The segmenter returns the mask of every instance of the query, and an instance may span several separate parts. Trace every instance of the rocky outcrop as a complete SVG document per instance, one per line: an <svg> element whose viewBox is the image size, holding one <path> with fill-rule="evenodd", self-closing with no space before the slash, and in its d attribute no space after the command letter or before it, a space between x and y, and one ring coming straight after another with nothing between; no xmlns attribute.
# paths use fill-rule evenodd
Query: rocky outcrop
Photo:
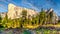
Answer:
<svg viewBox="0 0 60 34"><path fill-rule="evenodd" d="M8 7L8 14L7 12L8 18L15 19L13 18L18 18L22 16L22 14L21 16L22 10L26 10L27 11L27 15L28 15L32 16L37 14L38 13L34 10L29 9L16 6L12 4L9 4Z"/></svg>
<svg viewBox="0 0 60 34"><path fill-rule="evenodd" d="M58 17L56 13L54 12L52 8L51 7L48 11L47 9L47 15L49 15L50 14L52 21L52 23L58 23ZM51 13L52 13L53 14L51 14Z"/></svg>

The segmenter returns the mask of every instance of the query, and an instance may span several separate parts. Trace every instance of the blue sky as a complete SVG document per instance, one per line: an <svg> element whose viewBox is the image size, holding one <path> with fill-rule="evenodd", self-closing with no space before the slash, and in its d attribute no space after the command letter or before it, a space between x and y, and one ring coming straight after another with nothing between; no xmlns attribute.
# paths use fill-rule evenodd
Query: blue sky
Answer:
<svg viewBox="0 0 60 34"><path fill-rule="evenodd" d="M52 8L57 15L60 15L60 0L0 0L0 12L7 12L8 10L8 4L11 3L17 5L15 6L19 6L29 8L33 9L37 11L40 11L41 9L42 8L47 9Z"/></svg>

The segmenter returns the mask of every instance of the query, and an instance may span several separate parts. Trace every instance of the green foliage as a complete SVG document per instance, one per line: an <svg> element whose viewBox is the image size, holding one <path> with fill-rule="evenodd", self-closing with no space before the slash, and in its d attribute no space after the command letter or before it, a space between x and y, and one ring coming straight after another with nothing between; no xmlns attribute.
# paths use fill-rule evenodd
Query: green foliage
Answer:
<svg viewBox="0 0 60 34"><path fill-rule="evenodd" d="M0 14L0 24L2 22L2 18Z"/></svg>
<svg viewBox="0 0 60 34"><path fill-rule="evenodd" d="M39 12L39 14L32 16L32 17L28 15L29 17L27 19L27 12L28 11L24 10L22 12L22 17L14 19L8 19L7 13L6 15L2 20L1 17L0 18L0 23L2 21L2 26L6 28L20 28L21 27L22 28L24 24L35 25L37 25L42 24L40 25L45 24L46 24L48 21L49 23L53 15L52 14L54 13L49 14L51 13L48 14L48 16L44 10L41 10L41 12ZM52 15L52 16L51 16L51 15Z"/></svg>
<svg viewBox="0 0 60 34"><path fill-rule="evenodd" d="M3 28L2 23L2 18L0 14L0 28Z"/></svg>
<svg viewBox="0 0 60 34"><path fill-rule="evenodd" d="M30 24L31 26L31 22L32 22L30 18L28 17L27 21L29 25Z"/></svg>
<svg viewBox="0 0 60 34"><path fill-rule="evenodd" d="M27 12L28 11L24 10L22 12L22 22L25 22L26 24L27 20Z"/></svg>
<svg viewBox="0 0 60 34"><path fill-rule="evenodd" d="M39 16L40 24L42 24L46 22L46 12L42 10L39 14Z"/></svg>
<svg viewBox="0 0 60 34"><path fill-rule="evenodd" d="M35 16L32 16L32 25L36 25L34 24L38 25L39 21L39 19L38 14L37 16L33 17Z"/></svg>

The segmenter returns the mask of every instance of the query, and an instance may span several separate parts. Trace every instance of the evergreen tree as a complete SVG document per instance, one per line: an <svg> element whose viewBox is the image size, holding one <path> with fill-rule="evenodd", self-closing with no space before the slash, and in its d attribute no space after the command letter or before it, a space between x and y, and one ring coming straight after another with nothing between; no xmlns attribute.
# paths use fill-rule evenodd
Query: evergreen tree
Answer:
<svg viewBox="0 0 60 34"><path fill-rule="evenodd" d="M2 22L2 18L0 14L0 24Z"/></svg>
<svg viewBox="0 0 60 34"><path fill-rule="evenodd" d="M7 28L6 24L8 23L8 18L7 14L6 14L2 21L3 26Z"/></svg>
<svg viewBox="0 0 60 34"><path fill-rule="evenodd" d="M21 20L22 24L27 24L27 12L28 11L24 10L22 12L22 19Z"/></svg>
<svg viewBox="0 0 60 34"><path fill-rule="evenodd" d="M27 20L29 25L31 25L31 20L32 22L31 18L32 20L31 15L28 15L28 19Z"/></svg>
<svg viewBox="0 0 60 34"><path fill-rule="evenodd" d="M0 14L0 28L4 27L2 25L2 18Z"/></svg>
<svg viewBox="0 0 60 34"><path fill-rule="evenodd" d="M40 13L39 14L39 20L40 24L42 24L46 23L46 12L42 9Z"/></svg>

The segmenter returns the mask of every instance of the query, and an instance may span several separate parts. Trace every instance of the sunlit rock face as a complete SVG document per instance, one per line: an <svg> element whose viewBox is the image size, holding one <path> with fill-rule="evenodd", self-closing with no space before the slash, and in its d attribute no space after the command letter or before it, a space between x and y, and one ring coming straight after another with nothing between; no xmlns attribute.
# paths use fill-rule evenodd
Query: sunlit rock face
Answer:
<svg viewBox="0 0 60 34"><path fill-rule="evenodd" d="M12 18L15 18L15 12L14 7L17 7L15 5L11 4L9 4L8 7L8 14L7 12L8 18L14 19Z"/></svg>
<svg viewBox="0 0 60 34"><path fill-rule="evenodd" d="M58 23L58 17L56 13L54 12L52 8L51 7L48 11L47 9L47 14L52 13L54 13L51 15L53 15L51 19L52 19L52 23Z"/></svg>
<svg viewBox="0 0 60 34"><path fill-rule="evenodd" d="M37 12L35 10L24 8L16 6L12 4L9 4L8 7L8 14L7 12L8 18L12 18L11 19L22 17L22 11L25 10L27 11L27 17L28 15L32 16L37 14Z"/></svg>

